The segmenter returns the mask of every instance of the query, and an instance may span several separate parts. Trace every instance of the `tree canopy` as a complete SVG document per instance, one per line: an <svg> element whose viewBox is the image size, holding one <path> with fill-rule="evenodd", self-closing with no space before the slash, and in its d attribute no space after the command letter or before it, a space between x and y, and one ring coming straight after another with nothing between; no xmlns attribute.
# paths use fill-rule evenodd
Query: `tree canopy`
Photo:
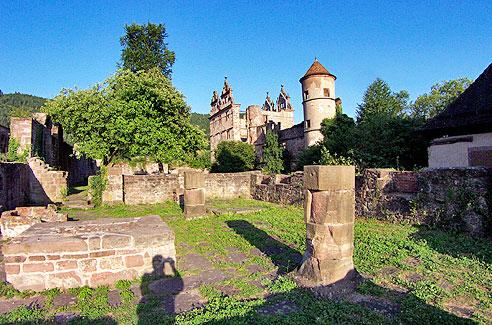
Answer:
<svg viewBox="0 0 492 325"><path fill-rule="evenodd" d="M263 155L262 160L264 164L263 170L267 173L272 174L279 173L284 170L284 148L280 145L277 134L269 130L266 132L265 146L263 150Z"/></svg>
<svg viewBox="0 0 492 325"><path fill-rule="evenodd" d="M33 112L37 112L42 105L46 102L46 99L41 97L15 92L16 93L4 94L0 95L0 124L4 126L9 127L10 121L10 117L26 117L31 116Z"/></svg>
<svg viewBox="0 0 492 325"><path fill-rule="evenodd" d="M65 89L56 97L44 106L44 110L51 115L56 122L60 122L72 138L78 151L88 157L95 159L102 159L105 165L117 159L129 159L140 156L146 156L158 162L188 161L204 148L206 142L202 131L191 125L189 118L189 109L184 100L183 96L159 70L155 68L147 71L132 72L128 70L120 70L103 83L86 90Z"/></svg>
<svg viewBox="0 0 492 325"><path fill-rule="evenodd" d="M175 61L175 53L169 49L165 40L167 36L166 29L164 24L156 24L150 23L139 25L134 23L129 25L125 25L125 35L120 38L121 47L123 47L121 55L121 65L124 69L128 69L134 72L141 70L148 70L154 68L158 68L166 77L171 78L172 68Z"/></svg>
<svg viewBox="0 0 492 325"><path fill-rule="evenodd" d="M410 112L411 116L425 120L434 117L442 111L460 95L473 81L467 78L459 78L459 79L444 81L435 84L431 87L431 91L422 95L417 98L410 108Z"/></svg>
<svg viewBox="0 0 492 325"><path fill-rule="evenodd" d="M377 116L379 115L395 117L400 115L404 112L408 105L408 101L409 95L407 91L403 90L396 93L391 91L390 86L383 80L378 78L373 82L371 83L365 92L363 98L362 103L358 105L357 112L357 122L363 122L373 116Z"/></svg>
<svg viewBox="0 0 492 325"><path fill-rule="evenodd" d="M256 158L254 148L251 144L239 141L221 141L218 145L215 154L216 161L212 167L212 170L216 172L239 172L251 170L254 168Z"/></svg>

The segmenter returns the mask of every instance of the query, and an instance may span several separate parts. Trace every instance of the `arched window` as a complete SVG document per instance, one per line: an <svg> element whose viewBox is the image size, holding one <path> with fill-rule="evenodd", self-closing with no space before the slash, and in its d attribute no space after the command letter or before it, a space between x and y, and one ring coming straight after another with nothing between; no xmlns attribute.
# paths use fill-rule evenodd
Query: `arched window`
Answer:
<svg viewBox="0 0 492 325"><path fill-rule="evenodd" d="M324 97L330 97L330 92L329 88L324 88Z"/></svg>

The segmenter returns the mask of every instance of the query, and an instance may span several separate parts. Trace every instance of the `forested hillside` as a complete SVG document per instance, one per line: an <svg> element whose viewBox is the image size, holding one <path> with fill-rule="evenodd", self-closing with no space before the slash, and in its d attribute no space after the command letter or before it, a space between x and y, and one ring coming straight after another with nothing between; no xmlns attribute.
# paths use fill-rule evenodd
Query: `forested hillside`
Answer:
<svg viewBox="0 0 492 325"><path fill-rule="evenodd" d="M191 123L198 126L199 127L204 131L208 137L210 133L209 114L191 113L191 114Z"/></svg>
<svg viewBox="0 0 492 325"><path fill-rule="evenodd" d="M37 112L47 99L40 97L26 94L22 94L17 92L10 94L2 94L0 90L0 124L8 127L10 123L10 116L29 116L33 112Z"/></svg>
<svg viewBox="0 0 492 325"><path fill-rule="evenodd" d="M3 94L0 90L0 124L8 127L10 123L10 116L29 116L31 113L39 111L39 108L48 100L41 97L25 94L17 92L9 94ZM209 125L208 114L191 113L191 123L198 126L205 132L208 137L209 134Z"/></svg>

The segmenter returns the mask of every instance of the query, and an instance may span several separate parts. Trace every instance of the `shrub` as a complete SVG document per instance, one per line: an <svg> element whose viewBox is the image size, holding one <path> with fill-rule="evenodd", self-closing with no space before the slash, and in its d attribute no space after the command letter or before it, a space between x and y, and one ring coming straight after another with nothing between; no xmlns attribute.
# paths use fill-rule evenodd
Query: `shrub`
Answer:
<svg viewBox="0 0 492 325"><path fill-rule="evenodd" d="M263 171L266 173L273 174L282 172L284 169L284 163L283 159L284 153L284 148L280 144L278 140L278 136L275 132L267 131L265 145L263 152L262 162L264 163Z"/></svg>
<svg viewBox="0 0 492 325"><path fill-rule="evenodd" d="M107 185L107 175L105 167L101 167L101 169L97 175L89 177L88 183L88 187L89 197L91 197L91 202L96 206L100 206L102 203L102 194L105 189Z"/></svg>
<svg viewBox="0 0 492 325"><path fill-rule="evenodd" d="M321 159L321 150L322 146L320 145L314 145L308 147L301 151L298 157L296 168L298 170L303 170L303 167L307 165L312 165L319 164Z"/></svg>
<svg viewBox="0 0 492 325"><path fill-rule="evenodd" d="M250 144L238 141L221 141L219 144L215 153L215 157L216 161L212 167L212 171L217 172L240 172L254 169L254 166L256 157L254 147Z"/></svg>
<svg viewBox="0 0 492 325"><path fill-rule="evenodd" d="M27 158L29 157L30 148L26 147L21 153L19 153L20 143L14 138L10 138L9 141L8 145L8 149L6 157L7 161L12 162L20 162L24 163L27 162Z"/></svg>

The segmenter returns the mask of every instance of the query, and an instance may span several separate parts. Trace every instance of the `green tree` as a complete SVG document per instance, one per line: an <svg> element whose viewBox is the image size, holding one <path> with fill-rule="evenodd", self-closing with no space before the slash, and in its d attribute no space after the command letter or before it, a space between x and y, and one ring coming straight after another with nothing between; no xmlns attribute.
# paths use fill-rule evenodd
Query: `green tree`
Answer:
<svg viewBox="0 0 492 325"><path fill-rule="evenodd" d="M71 136L77 150L86 156L95 159L102 159L105 165L117 159L129 159L140 156L146 156L157 162L167 163L190 160L205 147L206 142L203 132L191 125L189 117L189 108L186 104L183 96L159 70L155 68L147 71L132 72L128 70L121 70L101 84L86 90L63 89L60 94L44 106L44 110L53 117L54 121L60 122Z"/></svg>
<svg viewBox="0 0 492 325"><path fill-rule="evenodd" d="M239 172L253 170L256 158L254 147L250 144L239 141L221 141L218 145L215 154L216 161L212 167L212 170L216 172Z"/></svg>
<svg viewBox="0 0 492 325"><path fill-rule="evenodd" d="M425 120L434 117L442 111L460 95L473 81L467 78L459 78L459 79L444 81L433 85L430 92L419 96L410 107L410 115L416 118L424 119Z"/></svg>
<svg viewBox="0 0 492 325"><path fill-rule="evenodd" d="M264 163L263 171L270 174L281 173L284 169L284 164L283 160L284 154L284 148L280 145L277 134L269 130L268 130L266 134L265 145L263 152L262 162Z"/></svg>
<svg viewBox="0 0 492 325"><path fill-rule="evenodd" d="M403 90L396 93L392 92L388 84L381 79L378 78L369 85L363 97L362 103L358 105L357 112L357 122L361 124L372 117L383 116L389 116L393 117L401 115L407 108L409 95L407 91Z"/></svg>
<svg viewBox="0 0 492 325"><path fill-rule="evenodd" d="M324 137L323 145L330 153L341 156L350 156L352 151L355 146L356 138L356 125L353 119L340 111L333 119L324 119L321 126L321 131Z"/></svg>
<svg viewBox="0 0 492 325"><path fill-rule="evenodd" d="M166 77L171 78L172 66L175 61L175 53L167 48L168 45L165 40L167 36L166 29L164 24L156 24L150 23L139 25L134 23L129 25L125 25L125 35L120 38L120 42L122 47L121 64L124 69L128 69L134 72L141 70L148 70L154 68L158 68Z"/></svg>

